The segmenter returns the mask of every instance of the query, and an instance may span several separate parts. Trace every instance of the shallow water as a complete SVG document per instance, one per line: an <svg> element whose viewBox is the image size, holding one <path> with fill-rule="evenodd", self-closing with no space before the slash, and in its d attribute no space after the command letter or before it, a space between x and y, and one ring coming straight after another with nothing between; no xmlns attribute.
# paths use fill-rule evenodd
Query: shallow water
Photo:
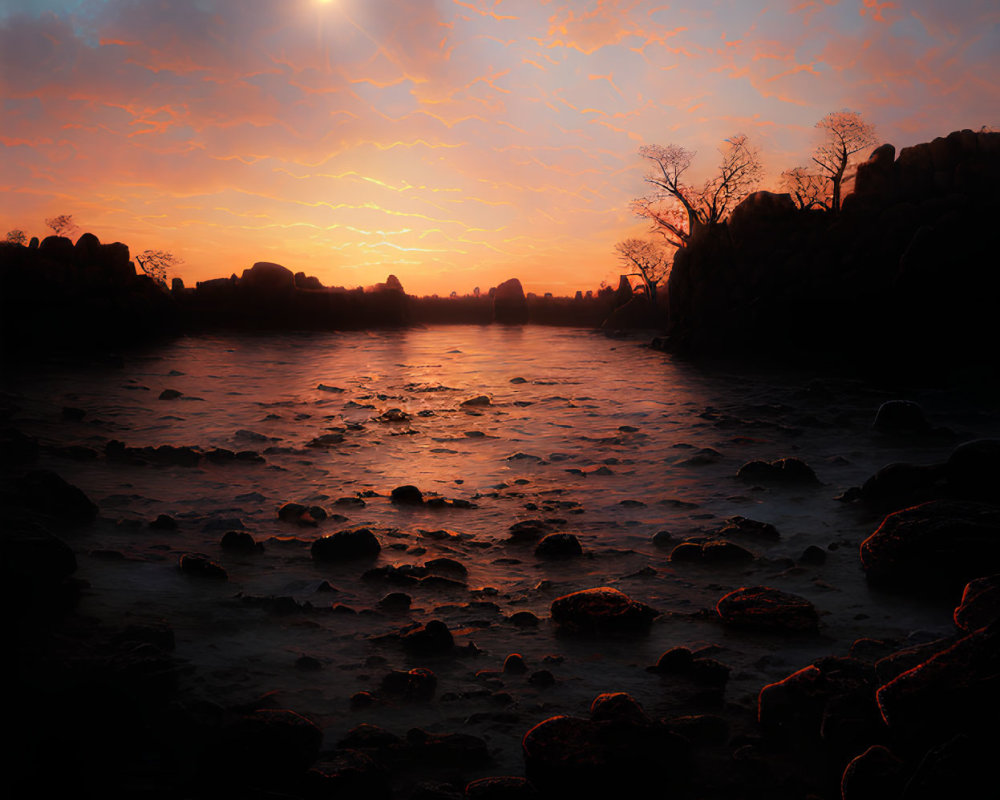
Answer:
<svg viewBox="0 0 1000 800"><path fill-rule="evenodd" d="M68 538L79 554L79 576L91 582L82 610L113 622L167 619L177 632L177 655L197 667L184 677L190 689L222 703L248 702L266 692L322 724L329 745L362 720L402 733L414 725L487 737L497 761L488 773L521 771L518 741L530 725L555 713L582 714L600 691L630 691L655 715L685 711L685 688L644 671L669 646L705 647L734 669L726 700L751 707L758 688L825 654L844 654L858 636L919 640L951 633L950 609L869 590L858 565L857 547L879 520L833 499L890 461L941 461L958 441L998 433L997 417L958 391L889 391L852 378L678 363L634 339L610 339L585 330L457 326L415 330L338 334L188 337L126 358L124 366L50 366L4 378L20 409L13 422L47 446L40 461L84 490L101 507L98 523ZM559 637L547 619L550 602L567 591L611 585L663 612L646 638L603 641ZM740 585L766 584L808 597L821 612L821 636L791 639L726 631L707 613L722 594ZM668 562L669 549L652 545L651 536L666 529L676 541L714 531L734 513L775 524L782 539L763 547L742 542L760 557L749 566L710 568ZM114 438L132 447L163 444L259 451L266 462L178 466L136 465L104 459L104 445ZM457 559L468 568L467 590L414 589L359 579L370 566L424 562L439 555ZM377 687L386 671L417 666L431 667L440 679L434 701L414 703L385 700L362 712L348 709L351 694ZM411 658L395 642L374 638L432 618L445 620L461 645L473 640L482 653L445 658ZM377 561L333 566L312 562L308 543L324 533L361 525L376 529L384 547ZM873 433L870 425L881 401L901 396L921 402L933 423L954 433L902 442ZM581 537L585 556L555 564L535 558L532 546L506 542L511 523L536 517ZM754 487L734 478L741 463L787 456L802 458L814 468L823 485L806 489ZM473 508L411 508L390 504L388 493L400 484L416 484L426 495L471 501ZM319 607L341 604L360 613L274 613L240 599L286 594ZM182 575L176 565L182 552L203 552L226 567L230 580L219 584ZM312 529L277 521L276 510L286 501L321 505L337 515ZM521 676L492 676L510 652L522 652L531 669L550 669L557 685L538 688ZM266 545L262 553L236 556L218 546L223 532L240 524ZM409 614L374 611L377 599L397 589L414 595ZM100 452L96 460L69 459L55 448L76 443ZM543 618L538 628L519 629L505 618L524 609ZM824 565L794 564L809 544L828 551ZM146 524L163 512L179 521L178 531L152 531ZM301 654L319 659L323 669L309 673L294 666ZM344 441L320 449L307 443L333 431ZM403 422L377 419L393 407L409 415ZM62 418L66 405L86 411L81 422ZM462 400L488 395L489 406L461 406ZM164 388L182 392L177 400L158 399ZM316 593L324 579L339 591Z"/></svg>

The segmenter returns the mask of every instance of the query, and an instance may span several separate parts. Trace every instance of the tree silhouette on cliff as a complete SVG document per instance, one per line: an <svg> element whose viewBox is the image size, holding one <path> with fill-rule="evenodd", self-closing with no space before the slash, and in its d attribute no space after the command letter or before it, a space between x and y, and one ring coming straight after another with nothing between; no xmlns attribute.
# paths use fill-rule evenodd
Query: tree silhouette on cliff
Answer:
<svg viewBox="0 0 1000 800"><path fill-rule="evenodd" d="M642 146L639 154L652 164L644 180L655 188L651 193L633 201L633 210L637 215L651 220L654 230L675 247L685 247L700 229L708 229L724 220L741 201L759 186L763 173L758 150L744 134L737 134L726 140L720 150L722 158L716 171L700 188L687 184L684 177L697 153L675 144Z"/></svg>
<svg viewBox="0 0 1000 800"><path fill-rule="evenodd" d="M831 183L832 192L829 208L835 213L841 209L842 185L847 167L854 155L874 145L877 141L874 126L866 122L858 112L841 110L829 114L817 123L816 127L822 132L823 138L812 158L813 162L818 165L820 171Z"/></svg>

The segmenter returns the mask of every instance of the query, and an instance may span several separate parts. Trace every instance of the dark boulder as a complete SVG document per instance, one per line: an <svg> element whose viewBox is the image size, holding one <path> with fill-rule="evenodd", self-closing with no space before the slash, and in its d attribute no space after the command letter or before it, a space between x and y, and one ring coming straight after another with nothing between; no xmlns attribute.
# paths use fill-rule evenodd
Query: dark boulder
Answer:
<svg viewBox="0 0 1000 800"><path fill-rule="evenodd" d="M281 265L268 262L257 262L249 269L243 272L238 285L242 288L246 288L260 292L289 292L293 290L295 285L294 274L288 269Z"/></svg>
<svg viewBox="0 0 1000 800"><path fill-rule="evenodd" d="M874 533L863 542L860 548L861 565L872 582L938 593L957 593L972 579L1000 572L1000 507L967 501L940 500L929 502L889 514Z"/></svg>
<svg viewBox="0 0 1000 800"><path fill-rule="evenodd" d="M251 533L247 531L235 530L230 530L225 533L221 539L220 546L225 550L247 553L259 552L263 550L263 544L256 541Z"/></svg>
<svg viewBox="0 0 1000 800"><path fill-rule="evenodd" d="M594 721L604 721L619 722L636 725L651 725L652 721L640 704L629 694L624 692L602 693L593 699L590 708L590 719Z"/></svg>
<svg viewBox="0 0 1000 800"><path fill-rule="evenodd" d="M995 730L995 709L1000 706L1000 624L994 623L972 633L913 668L902 673L878 689L876 696L884 720L896 736L914 746L921 743L929 745L965 731L976 730L984 731Z"/></svg>
<svg viewBox="0 0 1000 800"><path fill-rule="evenodd" d="M928 431L930 427L924 415L922 408L915 402L903 400L893 400L882 403L877 412L873 425L875 429L881 432L894 434L921 433Z"/></svg>
<svg viewBox="0 0 1000 800"><path fill-rule="evenodd" d="M741 467L736 475L739 479L751 482L782 486L812 486L819 485L819 481L813 470L804 462L796 458L785 458L769 462L758 460L749 462Z"/></svg>
<svg viewBox="0 0 1000 800"><path fill-rule="evenodd" d="M82 525L94 521L97 515L98 508L79 488L70 484L54 472L47 470L34 470L14 481L16 493L15 503L50 516L61 523Z"/></svg>
<svg viewBox="0 0 1000 800"><path fill-rule="evenodd" d="M818 627L818 615L812 603L802 597L765 586L740 588L723 596L718 602L716 608L718 616L725 624L754 630L793 633L814 633Z"/></svg>
<svg viewBox="0 0 1000 800"><path fill-rule="evenodd" d="M296 713L285 709L259 710L227 724L220 732L218 740L210 750L210 756L207 764L209 772L236 785L274 785L301 778L318 756L323 734L315 724Z"/></svg>
<svg viewBox="0 0 1000 800"><path fill-rule="evenodd" d="M423 494L415 485L404 485L393 488L390 498L392 503L400 505L419 505L423 503Z"/></svg>
<svg viewBox="0 0 1000 800"><path fill-rule="evenodd" d="M380 542L373 532L367 528L362 527L343 530L321 537L313 542L311 546L311 555L315 560L324 561L331 561L356 558L375 558L381 550Z"/></svg>
<svg viewBox="0 0 1000 800"><path fill-rule="evenodd" d="M538 544L535 549L535 555L542 558L567 558L582 555L583 551L579 540L574 534L566 533L552 533L545 536Z"/></svg>
<svg viewBox="0 0 1000 800"><path fill-rule="evenodd" d="M369 755L358 750L340 749L324 754L305 774L302 781L303 795L308 798L363 798L367 800L391 800L393 795L386 770Z"/></svg>
<svg viewBox="0 0 1000 800"><path fill-rule="evenodd" d="M520 281L516 278L512 278L498 285L493 293L493 318L495 322L506 324L522 324L527 321L527 301Z"/></svg>
<svg viewBox="0 0 1000 800"><path fill-rule="evenodd" d="M556 599L551 606L551 618L561 630L569 632L598 633L640 632L647 630L658 612L644 604L634 601L616 588L600 587L572 593Z"/></svg>
<svg viewBox="0 0 1000 800"><path fill-rule="evenodd" d="M402 637L402 644L408 650L416 654L435 655L446 654L452 651L454 644L453 636L444 622L437 620L431 620L421 627L408 633Z"/></svg>
<svg viewBox="0 0 1000 800"><path fill-rule="evenodd" d="M962 444L955 448L949 457L946 468L949 487L960 496L996 502L1000 495L1000 439L981 439Z"/></svg>
<svg viewBox="0 0 1000 800"><path fill-rule="evenodd" d="M737 536L770 541L776 541L781 538L778 530L772 524L750 519L739 515L726 518L724 526L718 530L718 535L725 537Z"/></svg>
<svg viewBox="0 0 1000 800"><path fill-rule="evenodd" d="M556 797L590 797L619 794L625 786L651 786L660 784L667 774L671 784L683 784L689 776L688 758L690 746L686 740L662 726L634 722L630 719L589 720L557 715L537 724L524 735L522 746L527 777L542 792Z"/></svg>
<svg viewBox="0 0 1000 800"><path fill-rule="evenodd" d="M904 463L892 463L878 470L875 474L868 478L861 488L861 499L870 507L884 509L896 509L937 498L944 490L943 482L946 476L946 471L944 465L933 465L923 466Z"/></svg>
<svg viewBox="0 0 1000 800"><path fill-rule="evenodd" d="M179 568L186 574L201 578L206 578L218 580L227 580L228 576L225 569L205 555L194 553L186 553L179 558Z"/></svg>
<svg viewBox="0 0 1000 800"><path fill-rule="evenodd" d="M957 626L962 630L969 633L986 626L1000 619L1000 574L995 574L990 576L976 579L966 585L960 603L954 612L954 619Z"/></svg>
<svg viewBox="0 0 1000 800"><path fill-rule="evenodd" d="M437 686L437 677L431 670L424 668L415 668L408 671L394 670L383 677L380 687L382 691L388 694L396 695L408 700L428 700L432 698Z"/></svg>
<svg viewBox="0 0 1000 800"><path fill-rule="evenodd" d="M841 781L841 800L883 800L900 797L906 778L906 774L903 761L895 756L884 745L873 745L861 754L852 759L845 768Z"/></svg>

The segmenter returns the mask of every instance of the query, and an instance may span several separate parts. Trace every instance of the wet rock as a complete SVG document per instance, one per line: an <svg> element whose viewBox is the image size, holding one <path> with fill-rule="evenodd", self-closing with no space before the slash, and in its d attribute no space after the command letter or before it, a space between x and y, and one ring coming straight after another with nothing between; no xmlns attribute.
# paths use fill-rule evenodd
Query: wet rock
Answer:
<svg viewBox="0 0 1000 800"><path fill-rule="evenodd" d="M798 560L800 564L812 566L816 566L824 564L827 558L826 551L814 545L809 545L800 556Z"/></svg>
<svg viewBox="0 0 1000 800"><path fill-rule="evenodd" d="M279 520L306 526L314 526L328 517L328 515L325 509L319 506L306 506L300 503L288 502L280 507L277 514Z"/></svg>
<svg viewBox="0 0 1000 800"><path fill-rule="evenodd" d="M873 745L861 754L852 759L845 768L841 782L841 800L884 800L901 796L906 776L903 762L882 745Z"/></svg>
<svg viewBox="0 0 1000 800"><path fill-rule="evenodd" d="M918 404L912 401L900 400L893 400L882 403L877 412L872 426L880 432L893 434L922 433L929 430L929 426L922 409Z"/></svg>
<svg viewBox="0 0 1000 800"><path fill-rule="evenodd" d="M967 584L963 592L961 601L954 611L954 619L957 626L968 634L1000 619L1000 573L985 577L974 580Z"/></svg>
<svg viewBox="0 0 1000 800"><path fill-rule="evenodd" d="M542 537L551 530L551 525L543 520L539 519L520 520L509 527L510 537L510 541L515 542L525 542L536 541Z"/></svg>
<svg viewBox="0 0 1000 800"><path fill-rule="evenodd" d="M163 400L172 400L177 399L183 396L183 393L177 390L171 389L164 389L160 394L158 399Z"/></svg>
<svg viewBox="0 0 1000 800"><path fill-rule="evenodd" d="M804 462L796 458L784 458L771 462L767 462L758 460L749 462L741 467L736 475L739 479L751 482L783 486L814 486L819 485L819 481L813 470Z"/></svg>
<svg viewBox="0 0 1000 800"><path fill-rule="evenodd" d="M388 694L397 695L408 700L428 700L432 698L436 690L437 684L437 677L431 670L423 668L416 668L408 671L393 671L384 676L381 682L381 690Z"/></svg>
<svg viewBox="0 0 1000 800"><path fill-rule="evenodd" d="M716 608L718 615L725 624L760 631L795 633L814 633L818 627L818 615L812 603L802 597L765 586L739 588L719 599Z"/></svg>
<svg viewBox="0 0 1000 800"><path fill-rule="evenodd" d="M305 774L302 783L304 796L310 798L363 798L367 800L391 800L392 794L389 777L384 768L368 755L357 750L343 749L323 754L322 758Z"/></svg>
<svg viewBox="0 0 1000 800"><path fill-rule="evenodd" d="M396 487L392 490L390 498L393 503L401 505L419 505L423 503L423 494L416 486L410 485L404 485Z"/></svg>
<svg viewBox="0 0 1000 800"><path fill-rule="evenodd" d="M403 741L400 737L378 726L366 723L362 723L348 731L344 738L337 742L338 748L365 750L384 750L401 745Z"/></svg>
<svg viewBox="0 0 1000 800"><path fill-rule="evenodd" d="M697 746L722 746L729 740L730 728L728 721L723 717L711 714L700 714L675 717L665 721L666 729L678 734L688 741Z"/></svg>
<svg viewBox="0 0 1000 800"><path fill-rule="evenodd" d="M408 594L401 592L390 592L378 601L377 606L380 610L391 612L405 612L410 608L412 600Z"/></svg>
<svg viewBox="0 0 1000 800"><path fill-rule="evenodd" d="M896 509L934 499L945 491L946 466L942 465L933 465L923 466L904 463L892 463L878 470L875 474L868 478L861 488L860 497L867 504L875 508L886 509Z"/></svg>
<svg viewBox="0 0 1000 800"><path fill-rule="evenodd" d="M311 555L315 560L330 561L358 558L374 558L379 554L381 547L378 539L370 529L361 527L339 531L319 538L311 544Z"/></svg>
<svg viewBox="0 0 1000 800"><path fill-rule="evenodd" d="M508 619L514 625L521 628L536 628L540 623L540 619L533 612L527 611L519 611L511 615Z"/></svg>
<svg viewBox="0 0 1000 800"><path fill-rule="evenodd" d="M630 694L623 692L599 694L592 702L590 708L590 719L594 721L610 721L642 726L651 725L652 721L638 702Z"/></svg>
<svg viewBox="0 0 1000 800"><path fill-rule="evenodd" d="M524 661L523 657L517 653L511 653L506 658L503 665L502 672L509 674L525 674L528 668Z"/></svg>
<svg viewBox="0 0 1000 800"><path fill-rule="evenodd" d="M82 421L86 416L86 411L83 409L75 407L63 407L61 414L62 418L71 421Z"/></svg>
<svg viewBox="0 0 1000 800"><path fill-rule="evenodd" d="M726 519L723 527L719 529L718 535L725 537L737 536L770 541L776 541L780 539L780 535L774 525L747 518L739 515L735 515Z"/></svg>
<svg viewBox="0 0 1000 800"><path fill-rule="evenodd" d="M684 647L676 647L663 652L655 665L647 668L647 671L665 675L676 675L683 676L703 685L718 687L724 686L728 680L731 670L728 666L714 659L702 656L696 657L692 651Z"/></svg>
<svg viewBox="0 0 1000 800"><path fill-rule="evenodd" d="M619 794L624 786L657 786L667 774L672 785L682 784L687 780L689 769L688 759L689 745L681 737L662 726L630 723L626 721L596 721L556 715L529 729L522 741L526 775L540 791L560 797L590 797Z"/></svg>
<svg viewBox="0 0 1000 800"><path fill-rule="evenodd" d="M703 543L690 541L684 542L674 547L669 556L671 562L676 563L699 563L702 558Z"/></svg>
<svg viewBox="0 0 1000 800"><path fill-rule="evenodd" d="M79 488L67 482L54 472L47 470L34 470L13 481L16 495L10 499L16 504L47 515L62 523L78 525L90 523L96 519L98 508Z"/></svg>
<svg viewBox="0 0 1000 800"><path fill-rule="evenodd" d="M562 631L585 633L632 633L646 631L658 612L644 604L634 601L616 588L600 587L572 593L556 599L551 606L551 615L554 622Z"/></svg>
<svg viewBox="0 0 1000 800"><path fill-rule="evenodd" d="M439 620L431 620L421 627L404 635L401 642L405 648L413 653L429 655L439 655L451 652L454 646L454 640L452 635L445 623Z"/></svg>
<svg viewBox="0 0 1000 800"><path fill-rule="evenodd" d="M873 695L874 672L870 666L854 659L829 657L821 659L781 680L763 687L758 696L758 720L765 734L776 741L791 742L799 746L817 745L823 739L827 745L846 755L857 752L884 737L884 730Z"/></svg>
<svg viewBox="0 0 1000 800"><path fill-rule="evenodd" d="M383 412L377 417L376 416L375 421L383 423L396 423L405 422L410 420L410 415L401 409L397 408L390 408Z"/></svg>
<svg viewBox="0 0 1000 800"><path fill-rule="evenodd" d="M569 533L552 533L544 536L535 549L535 555L542 558L567 558L583 554L582 547L577 537Z"/></svg>
<svg viewBox="0 0 1000 800"><path fill-rule="evenodd" d="M454 559L445 557L439 557L425 562L424 567L430 573L439 573L464 578L467 574L467 568L460 562Z"/></svg>
<svg viewBox="0 0 1000 800"><path fill-rule="evenodd" d="M256 711L226 725L209 751L208 772L226 780L237 786L267 784L279 784L300 778L318 756L322 737L320 729L310 721L292 711L283 709L266 709Z"/></svg>
<svg viewBox="0 0 1000 800"><path fill-rule="evenodd" d="M164 514L159 514L157 518L149 523L149 528L156 530L176 530L178 527L177 522L171 516Z"/></svg>
<svg viewBox="0 0 1000 800"><path fill-rule="evenodd" d="M332 432L330 433L322 434L310 440L305 446L312 448L326 448L333 447L344 442L345 440L344 434L339 432Z"/></svg>
<svg viewBox="0 0 1000 800"><path fill-rule="evenodd" d="M484 407L489 406L492 404L489 396L485 395L479 395L462 401L460 405L463 407Z"/></svg>
<svg viewBox="0 0 1000 800"><path fill-rule="evenodd" d="M555 684L556 680L553 674L548 670L536 670L529 676L528 681L529 684L543 688L549 687Z"/></svg>
<svg viewBox="0 0 1000 800"><path fill-rule="evenodd" d="M207 578L219 580L227 580L228 576L225 569L205 555L193 553L186 553L179 558L179 568L186 574L202 578Z"/></svg>
<svg viewBox="0 0 1000 800"><path fill-rule="evenodd" d="M375 704L376 698L371 692L365 691L360 691L351 696L349 703L351 710L358 710L367 708Z"/></svg>
<svg viewBox="0 0 1000 800"><path fill-rule="evenodd" d="M1000 493L1000 439L981 439L962 444L955 448L949 457L946 466L949 487L959 496L995 502Z"/></svg>
<svg viewBox="0 0 1000 800"><path fill-rule="evenodd" d="M696 562L717 565L746 563L752 561L755 557L753 553L740 546L728 541L708 541L703 543L693 542L686 542L679 545L671 552L670 558L671 562Z"/></svg>
<svg viewBox="0 0 1000 800"><path fill-rule="evenodd" d="M471 782L465 788L464 796L469 800L535 800L540 797L539 793L525 778L516 776L499 776L482 778Z"/></svg>
<svg viewBox="0 0 1000 800"><path fill-rule="evenodd" d="M913 668L902 673L878 689L876 695L883 718L895 735L904 741L930 744L969 730L992 730L995 723L995 710L1000 704L1000 624L994 623L972 633Z"/></svg>
<svg viewBox="0 0 1000 800"><path fill-rule="evenodd" d="M672 535L669 531L661 530L652 536L651 540L653 545L657 547L668 548L672 548L674 545L674 540Z"/></svg>
<svg viewBox="0 0 1000 800"><path fill-rule="evenodd" d="M1000 571L1000 508L969 501L940 500L926 503L889 514L875 532L863 542L860 548L861 564L871 582L915 589L925 592L957 594L968 581Z"/></svg>
<svg viewBox="0 0 1000 800"><path fill-rule="evenodd" d="M223 536L220 542L220 546L225 550L230 550L236 552L250 553L263 551L264 547L262 543L257 542L249 531L232 530L226 532Z"/></svg>
<svg viewBox="0 0 1000 800"><path fill-rule="evenodd" d="M379 580L398 585L414 585L427 575L427 569L421 566L410 564L393 564L369 569L362 574L362 580L369 581Z"/></svg>

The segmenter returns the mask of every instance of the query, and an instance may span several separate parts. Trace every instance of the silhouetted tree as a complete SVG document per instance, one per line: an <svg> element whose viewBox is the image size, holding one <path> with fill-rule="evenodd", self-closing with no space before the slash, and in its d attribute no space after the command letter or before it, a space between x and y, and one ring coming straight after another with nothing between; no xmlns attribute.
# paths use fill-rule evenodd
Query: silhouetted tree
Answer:
<svg viewBox="0 0 1000 800"><path fill-rule="evenodd" d="M12 229L6 234L5 241L6 243L14 245L25 245L28 240L26 233L20 229Z"/></svg>
<svg viewBox="0 0 1000 800"><path fill-rule="evenodd" d="M163 287L167 287L166 273L168 267L172 268L184 262L168 251L148 249L135 256L135 260L143 271L147 275Z"/></svg>
<svg viewBox="0 0 1000 800"><path fill-rule="evenodd" d="M877 140L874 126L866 122L858 112L843 110L830 113L816 124L823 137L812 159L819 167L822 173L832 184L830 208L835 213L839 211L841 206L841 189L847 167L853 156L875 144Z"/></svg>
<svg viewBox="0 0 1000 800"><path fill-rule="evenodd" d="M686 184L683 179L696 153L676 144L643 146L638 152L653 165L644 180L655 188L652 194L633 200L633 209L637 215L650 219L656 231L675 247L684 247L699 229L708 228L724 220L738 203L758 188L763 172L758 151L742 133L728 138L720 149L722 158L716 173L699 188Z"/></svg>
<svg viewBox="0 0 1000 800"><path fill-rule="evenodd" d="M70 236L78 230L78 227L74 221L72 215L61 215L45 220L45 224L58 236Z"/></svg>
<svg viewBox="0 0 1000 800"><path fill-rule="evenodd" d="M791 195L796 204L801 209L806 210L816 207L829 210L831 197L829 180L825 177L800 166L783 172L781 176L781 187Z"/></svg>
<svg viewBox="0 0 1000 800"><path fill-rule="evenodd" d="M652 305L656 304L657 287L668 274L673 255L663 243L651 240L636 238L627 238L616 244L615 249L620 261L633 271L625 275L641 277L647 293Z"/></svg>

